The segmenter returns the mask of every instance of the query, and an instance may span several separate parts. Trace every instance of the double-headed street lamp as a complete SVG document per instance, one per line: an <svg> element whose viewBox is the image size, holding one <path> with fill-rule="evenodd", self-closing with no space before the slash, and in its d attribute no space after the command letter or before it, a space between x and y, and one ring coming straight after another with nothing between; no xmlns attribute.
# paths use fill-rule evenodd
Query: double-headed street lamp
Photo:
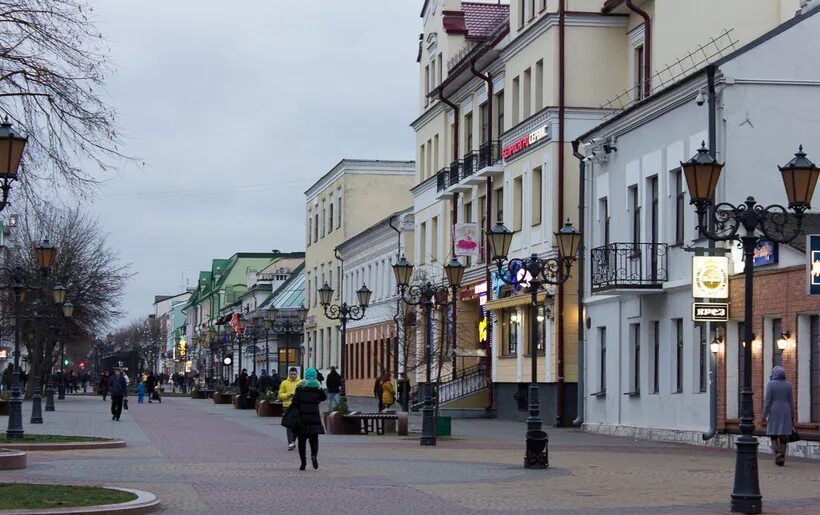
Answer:
<svg viewBox="0 0 820 515"><path fill-rule="evenodd" d="M546 468L548 464L545 434L541 434L542 424L538 394L537 355L538 339L537 321L538 313L538 292L545 285L559 285L565 283L569 278L581 239L581 233L568 221L558 232L554 233L558 247L558 258L541 258L536 253L526 258L507 258L513 234L500 220L495 227L488 232L491 255L497 267L497 277L506 284L528 288L530 295L529 331L530 335L531 381L529 388L529 415L527 419L527 443L524 462L526 468Z"/></svg>
<svg viewBox="0 0 820 515"><path fill-rule="evenodd" d="M435 410L433 404L433 387L431 379L432 349L432 327L433 323L432 310L433 304L444 306L455 306L458 290L462 280L465 268L455 257L443 267L450 286L434 285L429 281L422 285L409 285L413 272L413 266L403 255L393 268L402 301L411 306L423 306L425 311L425 345L426 379L422 412L422 433L420 439L420 446L436 446Z"/></svg>
<svg viewBox="0 0 820 515"><path fill-rule="evenodd" d="M372 293L364 284L356 293L357 294L358 306L352 306L344 302L340 305L331 303L334 290L326 283L318 290L320 304L323 308L325 316L331 320L340 320L342 329L341 332L341 351L340 364L341 368L340 401L345 402L346 396L346 390L345 385L347 373L346 362L347 351L346 346L346 334L347 322L351 320L357 321L363 319L367 307L368 307Z"/></svg>
<svg viewBox="0 0 820 515"><path fill-rule="evenodd" d="M22 422L22 406L20 376L20 347L22 316L22 300L27 289L36 289L33 279L23 268L18 266L13 269L5 268L0 268L0 275L4 284L4 288L13 290L14 296L14 307L15 327L14 339L15 343L14 358L14 367L12 379L12 397L10 401L10 410L7 431L7 439L21 439L24 434ZM37 258L37 262L43 276L46 277L57 252L51 244L45 239L42 244L35 248ZM40 401L40 381L35 370L35 386L33 398L32 416L31 423L42 423L42 417Z"/></svg>
<svg viewBox="0 0 820 515"><path fill-rule="evenodd" d="M286 359L285 368L289 368L290 345L289 347L288 336L292 334L298 334L303 332L308 310L302 305L294 311L296 311L297 316L295 320L281 316L283 312L293 310L280 310L276 308L272 308L268 310L268 317L265 321L266 333L265 347L266 361L266 370L271 374L270 367L268 341L268 332L270 331L279 335L285 334L285 347ZM281 349L277 337L277 350ZM282 356L280 351L279 356Z"/></svg>
<svg viewBox="0 0 820 515"><path fill-rule="evenodd" d="M820 174L820 170L807 158L801 146L793 159L779 169L793 216L781 205L760 206L751 195L742 204L736 205L724 202L715 204L714 199L717 183L724 165L715 160L704 143L692 159L681 164L691 197L690 204L695 205L698 221L697 229L700 235L714 241L740 241L744 257L744 371L739 429L741 433L736 442L737 446L734 487L731 496L731 511L745 513L760 513L762 509L762 496L760 492L757 459L758 440L754 435L754 414L752 384L753 264L756 245L763 239L785 244L792 241L800 234L803 215L808 209Z"/></svg>

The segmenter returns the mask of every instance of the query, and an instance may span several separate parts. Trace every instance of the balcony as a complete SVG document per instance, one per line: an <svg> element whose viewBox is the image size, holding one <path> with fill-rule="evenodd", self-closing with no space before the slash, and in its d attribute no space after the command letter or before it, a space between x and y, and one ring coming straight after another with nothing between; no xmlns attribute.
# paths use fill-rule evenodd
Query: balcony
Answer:
<svg viewBox="0 0 820 515"><path fill-rule="evenodd" d="M472 186L461 180L465 177L464 170L465 165L463 161L457 160L452 162L449 170L448 181L448 193L465 193L471 191Z"/></svg>
<svg viewBox="0 0 820 515"><path fill-rule="evenodd" d="M657 293L668 279L667 259L668 253L668 244L650 243L620 242L591 249L591 289L593 293Z"/></svg>
<svg viewBox="0 0 820 515"><path fill-rule="evenodd" d="M450 172L448 166L438 171L436 175L437 193L437 198L448 198L452 197L452 192L448 191L449 184L450 178Z"/></svg>
<svg viewBox="0 0 820 515"><path fill-rule="evenodd" d="M474 176L477 181L481 182L485 182L487 177L494 177L503 175L504 171L503 162L501 156L501 142L496 140L483 143L480 147L478 153L478 162Z"/></svg>

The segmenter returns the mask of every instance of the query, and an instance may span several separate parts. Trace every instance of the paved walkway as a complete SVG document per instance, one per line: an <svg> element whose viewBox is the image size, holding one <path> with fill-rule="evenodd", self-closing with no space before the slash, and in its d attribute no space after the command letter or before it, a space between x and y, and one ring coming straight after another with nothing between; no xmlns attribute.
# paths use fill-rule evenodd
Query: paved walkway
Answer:
<svg viewBox="0 0 820 515"><path fill-rule="evenodd" d="M155 492L162 500L162 514L227 513L514 513L582 514L591 513L726 513L733 479L734 452L594 435L568 429L550 430L550 469L539 471L523 470L523 424L494 420L453 420L453 439L440 439L437 447L419 447L416 437L324 435L321 439L320 470L299 471L297 452L287 452L285 435L278 418L260 418L252 410L237 410L205 400L165 397L162 404L136 404L135 398L119 423L111 421L107 403L94 396L71 396L57 403L57 412L44 414L45 423L39 427L25 423L27 433L78 434L127 439L128 448L88 451L30 452L28 469L0 472L1 482L51 482L124 486ZM817 513L820 505L820 462L791 459L784 468L775 467L769 454L760 455L761 485L766 513L802 514ZM31 406L23 405L26 422Z"/></svg>

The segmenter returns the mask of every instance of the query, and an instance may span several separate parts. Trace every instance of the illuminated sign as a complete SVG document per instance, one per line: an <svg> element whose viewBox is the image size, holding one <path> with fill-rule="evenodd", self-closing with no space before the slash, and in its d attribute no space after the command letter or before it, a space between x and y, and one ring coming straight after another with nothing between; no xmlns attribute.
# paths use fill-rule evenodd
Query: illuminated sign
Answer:
<svg viewBox="0 0 820 515"><path fill-rule="evenodd" d="M549 136L548 126L541 127L513 142L502 149L502 158L506 160L508 158L524 150L533 144Z"/></svg>
<svg viewBox="0 0 820 515"><path fill-rule="evenodd" d="M7 359L8 357L8 350L6 349L0 349L0 359Z"/></svg>
<svg viewBox="0 0 820 515"><path fill-rule="evenodd" d="M807 245L808 263L807 270L808 274L807 289L807 294L814 295L820 294L820 234L807 235Z"/></svg>
<svg viewBox="0 0 820 515"><path fill-rule="evenodd" d="M728 258L719 256L694 256L692 262L693 275L692 282L692 295L696 298L705 298L724 299L728 298L729 288Z"/></svg>
<svg viewBox="0 0 820 515"><path fill-rule="evenodd" d="M693 303L692 308L692 317L693 321L710 321L723 322L728 321L729 306L728 303Z"/></svg>

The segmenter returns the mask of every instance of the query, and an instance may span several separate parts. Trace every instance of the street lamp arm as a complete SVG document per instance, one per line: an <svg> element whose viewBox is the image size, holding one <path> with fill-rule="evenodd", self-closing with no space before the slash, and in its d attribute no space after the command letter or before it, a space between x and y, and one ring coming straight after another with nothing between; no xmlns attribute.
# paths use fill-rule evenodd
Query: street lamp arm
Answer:
<svg viewBox="0 0 820 515"><path fill-rule="evenodd" d="M400 294L402 299L406 304L414 306L423 305L434 300L437 305L450 306L456 303L457 295L457 286L436 286L429 282L423 285L418 285L400 286Z"/></svg>
<svg viewBox="0 0 820 515"><path fill-rule="evenodd" d="M533 286L537 288L543 284L558 285L566 283L571 277L571 268L576 257L541 258L534 254L527 258L514 258L510 259L500 258L495 259L498 272L497 276L504 284L529 287ZM525 274L518 274L523 270Z"/></svg>
<svg viewBox="0 0 820 515"><path fill-rule="evenodd" d="M364 319L366 307L362 306L350 305L343 303L341 305L333 304L328 304L324 306L324 313L327 318L333 320L342 320L342 319L358 321Z"/></svg>
<svg viewBox="0 0 820 515"><path fill-rule="evenodd" d="M698 230L701 235L715 241L740 241L739 231L742 226L749 236L758 230L764 235L764 239L783 244L791 242L800 234L804 210L799 208L793 208L794 214L790 216L786 208L780 205L775 204L767 206L758 205L753 197L748 197L743 204L736 205L724 202L714 205L710 202L695 202L698 219Z"/></svg>

